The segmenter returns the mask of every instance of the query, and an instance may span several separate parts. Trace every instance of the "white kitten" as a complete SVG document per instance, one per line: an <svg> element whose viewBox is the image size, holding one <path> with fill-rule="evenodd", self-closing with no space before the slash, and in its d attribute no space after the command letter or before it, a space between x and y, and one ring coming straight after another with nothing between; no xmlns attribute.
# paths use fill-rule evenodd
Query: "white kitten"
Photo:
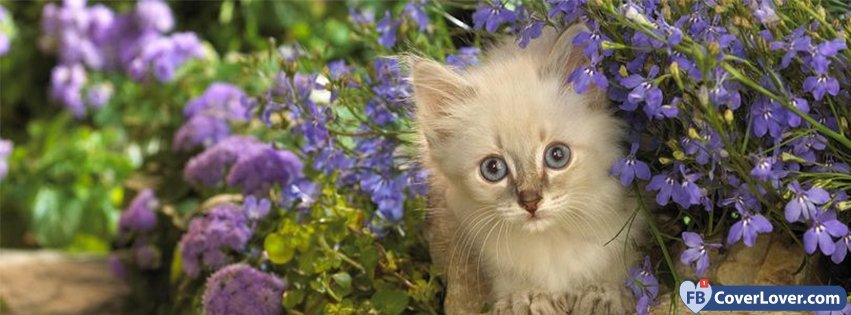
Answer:
<svg viewBox="0 0 851 315"><path fill-rule="evenodd" d="M584 27L574 26L560 35L550 28L523 50L510 41L491 49L480 66L460 72L428 60L412 58L411 67L418 121L422 137L423 163L431 172L431 193L427 232L433 259L449 278L445 307L448 314L479 312L485 303L494 303L496 313L625 313L631 298L624 293L625 270L636 260L637 254L632 245L643 234L644 224L640 217L633 223L628 244L625 231L614 241L606 245L629 219L636 206L619 183L609 176L609 170L621 153L622 125L607 108L604 92L593 89L580 95L564 80L575 68L588 64L580 49L573 50L571 39Z"/></svg>

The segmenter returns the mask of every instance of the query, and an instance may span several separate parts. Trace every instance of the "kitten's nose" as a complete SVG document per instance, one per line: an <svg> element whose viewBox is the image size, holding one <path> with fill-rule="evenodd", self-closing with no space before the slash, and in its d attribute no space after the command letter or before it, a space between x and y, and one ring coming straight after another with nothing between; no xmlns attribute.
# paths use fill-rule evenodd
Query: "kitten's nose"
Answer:
<svg viewBox="0 0 851 315"><path fill-rule="evenodd" d="M540 191L534 190L524 190L519 192L518 193L518 202L525 210L531 214L533 214L536 212L538 205L542 198Z"/></svg>

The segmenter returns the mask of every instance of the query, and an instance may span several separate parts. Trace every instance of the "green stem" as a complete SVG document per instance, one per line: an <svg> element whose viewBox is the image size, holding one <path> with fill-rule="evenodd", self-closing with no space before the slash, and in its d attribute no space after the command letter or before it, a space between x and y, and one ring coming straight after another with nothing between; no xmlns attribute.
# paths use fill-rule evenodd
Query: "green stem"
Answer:
<svg viewBox="0 0 851 315"><path fill-rule="evenodd" d="M781 97L776 95L745 76L731 65L725 62L721 65L739 81L751 88L776 101L808 122L816 129L823 134L835 140L851 150L851 140L836 132L828 128L810 116L802 112L797 108Z"/></svg>

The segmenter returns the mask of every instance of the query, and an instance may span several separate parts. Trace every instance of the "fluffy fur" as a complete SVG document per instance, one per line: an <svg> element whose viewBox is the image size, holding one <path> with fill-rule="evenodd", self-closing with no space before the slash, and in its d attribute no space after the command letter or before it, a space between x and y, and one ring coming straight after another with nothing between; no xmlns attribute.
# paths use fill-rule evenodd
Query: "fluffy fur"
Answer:
<svg viewBox="0 0 851 315"><path fill-rule="evenodd" d="M564 80L574 69L587 63L580 50L572 48L571 39L583 28L575 26L560 34L551 29L523 50L509 41L490 49L480 66L466 70L451 69L430 60L412 58L410 64L422 144L423 164L429 169L431 190L427 232L433 260L447 275L448 288L445 306L447 314L478 313L487 304L494 305L495 313L624 313L629 302L623 286L627 269L637 257L631 243L639 238L644 226L640 218L632 224L629 245L625 232L606 246L628 220L635 206L619 183L609 176L609 170L622 153L620 149L624 128L607 107L603 91L592 90L580 95ZM495 183L486 181L480 173L480 162L491 155L502 156L508 165L509 176ZM555 141L567 144L573 157L564 169L548 169L544 162L544 150ZM519 205L517 191L540 190L542 198L534 217Z"/></svg>

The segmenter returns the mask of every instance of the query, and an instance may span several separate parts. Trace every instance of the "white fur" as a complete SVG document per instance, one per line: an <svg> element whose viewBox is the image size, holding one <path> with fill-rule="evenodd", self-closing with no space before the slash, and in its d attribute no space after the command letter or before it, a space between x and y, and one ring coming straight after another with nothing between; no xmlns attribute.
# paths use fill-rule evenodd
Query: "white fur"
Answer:
<svg viewBox="0 0 851 315"><path fill-rule="evenodd" d="M459 222L462 244L456 244L450 255L473 255L492 282L491 296L495 301L518 292L572 292L597 283L623 284L626 270L635 258L634 250L624 243L626 232L616 241L604 246L628 220L634 208L622 187L609 174L610 167L622 153L619 149L623 131L622 125L601 103L600 92L592 90L580 96L564 81L566 73L545 71L552 49L558 49L554 32L548 32L524 51L511 43L496 47L485 56L483 64L444 81L463 86L475 93L453 93L440 85L446 104L424 104L442 96L429 97L430 86L429 75L453 76L446 73L420 73L427 78L418 81L417 64L412 71L421 127L427 141L424 146L425 164L431 170L433 189L445 203L447 211ZM517 202L515 184L539 180L543 198L533 219ZM487 182L480 174L480 162L490 154L504 157L509 169L508 177L496 183ZM544 149L554 141L569 145L572 156L568 167L558 170L548 169L544 163ZM632 232L643 230L639 219Z"/></svg>

